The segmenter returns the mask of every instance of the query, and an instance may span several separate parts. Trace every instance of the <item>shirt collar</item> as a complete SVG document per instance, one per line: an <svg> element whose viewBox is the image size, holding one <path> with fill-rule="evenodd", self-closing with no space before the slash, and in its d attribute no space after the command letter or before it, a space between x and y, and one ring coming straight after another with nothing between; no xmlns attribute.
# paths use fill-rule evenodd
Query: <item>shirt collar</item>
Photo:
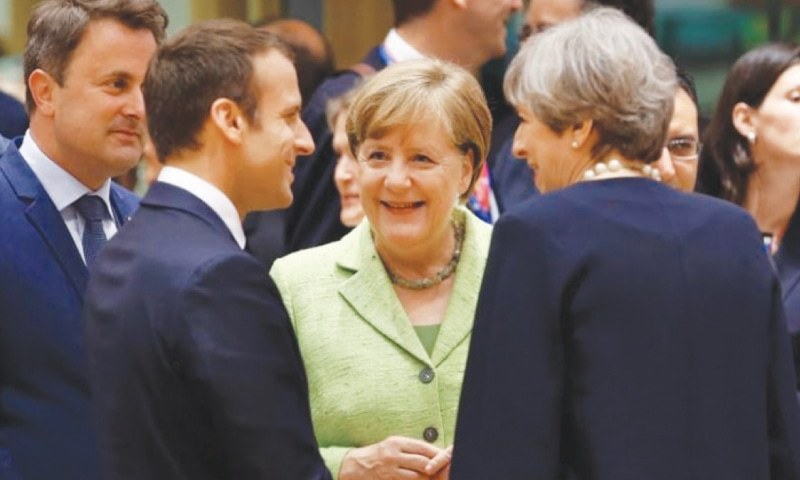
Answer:
<svg viewBox="0 0 800 480"><path fill-rule="evenodd" d="M40 148L33 137L29 128L25 134L19 150L22 157L32 170L57 209L60 212L69 207L78 199L86 194L92 194L100 197L104 202L111 218L115 218L110 202L110 178L96 191L91 190L46 155Z"/></svg>
<svg viewBox="0 0 800 480"><path fill-rule="evenodd" d="M242 225L237 211L232 201L218 188L200 177L178 167L165 166L159 174L158 181L173 185L187 191L198 198L216 213L225 224L240 248L244 249L246 241Z"/></svg>
<svg viewBox="0 0 800 480"><path fill-rule="evenodd" d="M389 64L411 60L426 58L425 56L404 39L400 35L395 28L391 28L383 42L383 47Z"/></svg>

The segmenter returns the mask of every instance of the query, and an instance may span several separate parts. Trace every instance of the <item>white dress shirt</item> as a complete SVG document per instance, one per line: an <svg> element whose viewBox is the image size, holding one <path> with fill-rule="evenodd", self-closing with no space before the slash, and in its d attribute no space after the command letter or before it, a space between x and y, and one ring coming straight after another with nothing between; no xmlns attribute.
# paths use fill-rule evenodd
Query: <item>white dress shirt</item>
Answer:
<svg viewBox="0 0 800 480"><path fill-rule="evenodd" d="M399 35L395 28L391 28L383 42L383 48L389 64L410 60L428 58L421 53Z"/></svg>
<svg viewBox="0 0 800 480"><path fill-rule="evenodd" d="M216 213L222 220L241 249L244 249L246 240L239 214L231 200L218 188L200 177L180 168L166 166L160 171L157 181L167 183L187 191L198 198Z"/></svg>
<svg viewBox="0 0 800 480"><path fill-rule="evenodd" d="M28 129L25 134L19 150L22 157L32 170L55 206L61 215L81 257L85 260L82 243L82 238L85 226L85 221L72 204L85 194L96 195L102 199L108 211L108 216L103 222L103 228L106 236L109 240L117 231L117 223L113 209L110 203L110 180L106 181L98 190L92 191L51 159L41 150Z"/></svg>

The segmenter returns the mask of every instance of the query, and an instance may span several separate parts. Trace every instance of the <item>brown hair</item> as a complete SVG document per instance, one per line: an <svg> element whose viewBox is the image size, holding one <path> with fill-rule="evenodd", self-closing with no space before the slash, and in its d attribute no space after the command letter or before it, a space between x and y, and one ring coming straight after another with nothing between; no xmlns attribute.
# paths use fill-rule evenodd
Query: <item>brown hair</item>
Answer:
<svg viewBox="0 0 800 480"><path fill-rule="evenodd" d="M237 102L248 121L254 120L258 99L258 94L253 78L253 56L275 49L291 60L291 53L282 41L274 34L237 20L221 19L198 23L188 27L162 45L152 60L143 85L149 132L161 162L175 152L184 149L196 149L200 147L197 136L208 117L211 106L216 99L227 98Z"/></svg>
<svg viewBox="0 0 800 480"><path fill-rule="evenodd" d="M72 54L77 48L88 25L93 21L104 19L114 20L134 30L145 29L151 31L158 44L164 39L169 17L156 0L48 0L38 5L30 17L27 28L28 38L24 54L24 73L26 80L36 68L47 72L62 87ZM29 88L26 88L26 104L29 112L33 112L36 106Z"/></svg>
<svg viewBox="0 0 800 480"><path fill-rule="evenodd" d="M464 69L448 62L434 59L423 59L401 62L387 67L365 82L358 92L349 109L346 127L350 147L355 158L359 145L369 138L379 138L389 130L399 125L416 125L429 120L438 121L449 133L449 139L456 148L465 154L472 153L473 171L469 187L462 197L462 201L468 198L479 175L490 144L492 120L483 91L475 78Z"/></svg>

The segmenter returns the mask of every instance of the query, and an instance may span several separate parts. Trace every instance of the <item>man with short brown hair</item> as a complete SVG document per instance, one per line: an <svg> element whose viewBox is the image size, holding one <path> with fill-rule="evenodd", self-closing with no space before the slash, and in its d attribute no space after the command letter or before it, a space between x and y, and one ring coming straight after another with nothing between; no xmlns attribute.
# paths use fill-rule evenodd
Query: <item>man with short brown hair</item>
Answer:
<svg viewBox="0 0 800 480"><path fill-rule="evenodd" d="M87 337L91 378L98 419L106 477L110 480L175 479L197 480L250 479L322 480L330 478L318 451L311 426L306 378L291 324L264 265L243 250L246 244L241 219L251 211L284 208L293 200L290 185L296 156L313 152L313 142L300 117L301 100L295 71L285 47L273 34L231 19L194 24L165 43L153 59L144 86L150 136L164 166L131 223L111 241L98 258L87 292Z"/></svg>
<svg viewBox="0 0 800 480"><path fill-rule="evenodd" d="M31 15L24 58L30 126L19 148L11 144L0 159L0 360L0 478L20 478L24 480L97 480L100 476L86 367L82 310L87 277L96 253L130 216L137 205L135 196L112 184L109 179L133 167L141 156L145 124L144 103L140 89L150 57L163 37L168 17L155 0L53 0L41 3Z"/></svg>

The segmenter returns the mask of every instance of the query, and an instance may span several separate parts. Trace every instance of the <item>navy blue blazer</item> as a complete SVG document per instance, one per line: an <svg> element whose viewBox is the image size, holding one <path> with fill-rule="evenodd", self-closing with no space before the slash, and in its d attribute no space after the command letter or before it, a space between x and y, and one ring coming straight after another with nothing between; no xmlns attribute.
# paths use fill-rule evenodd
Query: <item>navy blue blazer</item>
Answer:
<svg viewBox="0 0 800 480"><path fill-rule="evenodd" d="M311 426L306 379L295 338L287 314L263 264L239 248L222 220L202 201L183 189L157 181L142 201L141 208L125 228L108 243L96 260L87 292L87 336L91 379L99 425L105 478L116 480L169 479L174 480L321 479L330 477L319 454Z"/></svg>
<svg viewBox="0 0 800 480"><path fill-rule="evenodd" d="M773 258L780 280L788 327L792 338L795 362L795 369L798 374L797 385L797 390L800 391L800 208L796 208L793 214L778 250Z"/></svg>
<svg viewBox="0 0 800 480"><path fill-rule="evenodd" d="M81 315L88 272L61 216L33 172L12 143L0 159L0 479L20 477L25 480L91 480L100 478L95 436L90 413L90 392L86 369L83 321ZM134 195L112 184L111 202L118 220L121 224L132 214L138 203Z"/></svg>
<svg viewBox="0 0 800 480"><path fill-rule="evenodd" d="M778 282L763 250L760 235L748 213L730 204L705 196L684 194L651 180L636 178L581 183L527 202L501 217L495 229L478 306L456 430L451 479L557 479L567 471L576 479L611 480L800 479L800 416L794 390L794 374Z"/></svg>

